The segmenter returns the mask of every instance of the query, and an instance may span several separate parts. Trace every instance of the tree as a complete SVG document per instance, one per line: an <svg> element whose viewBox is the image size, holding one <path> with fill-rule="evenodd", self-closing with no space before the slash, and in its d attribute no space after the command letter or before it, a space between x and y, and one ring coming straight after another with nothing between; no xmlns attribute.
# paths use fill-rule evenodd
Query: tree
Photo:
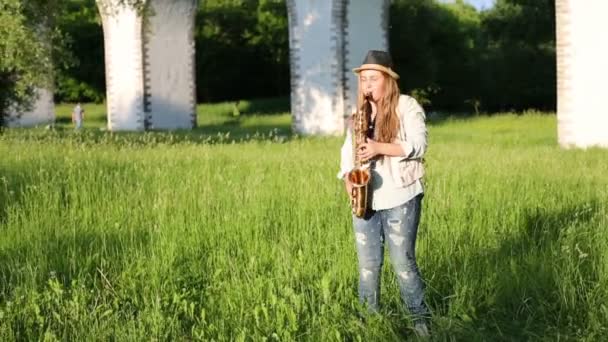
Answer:
<svg viewBox="0 0 608 342"><path fill-rule="evenodd" d="M35 89L39 87L51 87L53 68L52 57L53 51L59 51L53 47L53 42L59 35L52 29L52 10L55 5L54 1L31 0L27 1L15 0L0 0L0 127L4 126L6 117L11 110L21 111L29 109L34 99Z"/></svg>
<svg viewBox="0 0 608 342"><path fill-rule="evenodd" d="M390 9L390 50L401 78L400 85L404 91L413 95L426 105L446 110L459 110L472 108L470 102L479 97L479 73L477 67L480 53L479 47L480 14L470 5L460 0L453 3L445 4L432 0L394 0Z"/></svg>
<svg viewBox="0 0 608 342"><path fill-rule="evenodd" d="M498 0L495 6L489 11L483 14L481 27L484 43L484 54L481 61L484 88L483 102L495 110L518 110L533 108L554 110L556 105L555 5L553 0Z"/></svg>
<svg viewBox="0 0 608 342"><path fill-rule="evenodd" d="M289 50L287 12L285 0L203 0L197 16L196 40L197 48L197 96L199 100L212 101L235 99L247 97L265 97L289 94Z"/></svg>
<svg viewBox="0 0 608 342"><path fill-rule="evenodd" d="M55 82L55 97L58 101L65 102L93 101L99 103L103 101L105 96L105 74L103 30L96 5L94 0L62 0L62 12L56 18L57 27L68 37L66 46L74 60L67 68L59 70Z"/></svg>

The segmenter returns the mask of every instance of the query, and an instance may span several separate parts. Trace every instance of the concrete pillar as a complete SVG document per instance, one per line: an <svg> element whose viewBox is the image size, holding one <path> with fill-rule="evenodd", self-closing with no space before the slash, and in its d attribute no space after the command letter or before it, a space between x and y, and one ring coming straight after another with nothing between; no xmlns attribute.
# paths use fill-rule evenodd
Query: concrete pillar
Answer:
<svg viewBox="0 0 608 342"><path fill-rule="evenodd" d="M369 50L379 50L388 51L389 46L388 37L389 6L390 0L349 0L347 5L346 18L344 25L344 69L345 81L344 92L345 114L351 114L356 107L357 101L358 80L352 69L360 65Z"/></svg>
<svg viewBox="0 0 608 342"><path fill-rule="evenodd" d="M346 0L287 0L289 27L291 82L291 103L292 123L294 131L300 134L331 135L337 135L343 133L344 95L344 82L343 25L345 12Z"/></svg>
<svg viewBox="0 0 608 342"><path fill-rule="evenodd" d="M388 50L388 22L389 0L334 0L330 1L310 0L288 0L291 77L291 107L294 131L303 134L326 135L338 135L344 132L344 115L349 114L356 108L358 80L351 69L360 65L368 50Z"/></svg>
<svg viewBox="0 0 608 342"><path fill-rule="evenodd" d="M141 131L145 129L143 56L142 41L142 28L143 22L142 13L132 6L120 3L120 0L96 0L101 14L103 24L106 71L106 86L108 129L114 131Z"/></svg>
<svg viewBox="0 0 608 342"><path fill-rule="evenodd" d="M48 89L36 89L36 98L30 110L23 112L11 111L6 122L8 127L28 127L52 124L55 122L55 113L53 96L53 92Z"/></svg>
<svg viewBox="0 0 608 342"><path fill-rule="evenodd" d="M604 86L608 77L608 40L604 38L608 29L608 22L604 19L608 9L608 2L604 0L556 0L557 73L558 82L557 86L558 100L558 136L559 144L563 147L580 147L584 148L594 146L608 147L608 109L606 109L606 92Z"/></svg>
<svg viewBox="0 0 608 342"><path fill-rule="evenodd" d="M194 26L198 0L148 0L149 14L144 42L144 72L145 94L145 110L147 114L147 128L154 129L190 129L196 126L196 99Z"/></svg>

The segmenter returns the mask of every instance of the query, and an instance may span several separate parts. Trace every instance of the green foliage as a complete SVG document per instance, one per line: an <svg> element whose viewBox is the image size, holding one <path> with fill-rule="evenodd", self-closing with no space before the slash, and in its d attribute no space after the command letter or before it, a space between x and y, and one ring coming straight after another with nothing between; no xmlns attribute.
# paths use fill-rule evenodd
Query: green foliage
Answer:
<svg viewBox="0 0 608 342"><path fill-rule="evenodd" d="M483 14L482 27L485 47L480 62L483 88L481 94L484 103L491 108L514 109L536 108L541 109L554 109L556 96L555 5L553 0L532 1L524 0L498 0L493 10Z"/></svg>
<svg viewBox="0 0 608 342"><path fill-rule="evenodd" d="M418 93L430 88L435 90L427 101L435 108L447 110L462 109L465 100L475 96L480 88L477 67L479 44L479 30L480 22L479 13L471 6L461 1L451 4L442 4L429 0L403 0L393 2L391 9L391 21L390 44L398 71L403 75L400 86L407 92Z"/></svg>
<svg viewBox="0 0 608 342"><path fill-rule="evenodd" d="M105 70L103 32L98 11L93 0L64 0L61 14L57 20L57 24L61 31L66 33L70 38L66 47L73 57L74 62L61 70L55 80L56 86L55 96L58 101L65 102L91 102L101 103L105 97Z"/></svg>
<svg viewBox="0 0 608 342"><path fill-rule="evenodd" d="M146 0L85 0L88 1L94 1L97 5L101 13L105 15L112 15L116 11L123 6L126 7L135 8L141 15L146 9ZM178 1L176 0L164 0L167 1Z"/></svg>
<svg viewBox="0 0 608 342"><path fill-rule="evenodd" d="M240 1L206 0L201 2L197 14L197 25L195 31L195 37L197 48L196 63L197 87L197 97L199 101L218 101L240 98L265 97L288 94L289 84L289 51L286 7L283 0L244 0ZM88 101L100 102L105 96L103 41L103 33L97 9L93 0L68 0L65 6L66 10L59 20L60 27L72 37L69 50L76 56L77 63L64 70L57 79L57 87L56 100L69 102Z"/></svg>
<svg viewBox="0 0 608 342"><path fill-rule="evenodd" d="M51 82L53 65L51 55L52 50L50 41L54 35L49 24L52 17L43 15L37 11L52 7L51 2L41 6L38 1L0 0L0 128L11 109L18 111L28 109L35 95L34 88L39 87L49 87Z"/></svg>
<svg viewBox="0 0 608 342"><path fill-rule="evenodd" d="M196 41L197 47L197 96L199 101L217 101L242 98L280 96L286 96L289 92L289 52L287 10L284 0L237 0L233 1L217 0L201 1L197 19Z"/></svg>
<svg viewBox="0 0 608 342"><path fill-rule="evenodd" d="M428 99L430 107L446 110L488 111L505 110L521 110L529 108L555 109L555 38L554 5L552 1L499 0L494 7L481 13L461 0L451 3L441 4L431 0L396 0L391 8L390 46L400 73L404 76L401 81L402 88L415 94L431 86L439 90Z"/></svg>

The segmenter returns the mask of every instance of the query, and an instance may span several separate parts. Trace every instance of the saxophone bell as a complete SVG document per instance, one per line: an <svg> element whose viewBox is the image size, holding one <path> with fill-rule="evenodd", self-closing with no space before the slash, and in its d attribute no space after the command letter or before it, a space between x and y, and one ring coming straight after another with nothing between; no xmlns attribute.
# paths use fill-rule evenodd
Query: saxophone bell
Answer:
<svg viewBox="0 0 608 342"><path fill-rule="evenodd" d="M369 167L364 168L363 167L354 169L348 174L348 178L352 185L351 200L351 205L353 214L360 218L364 216L367 211L368 193L368 185L371 178Z"/></svg>

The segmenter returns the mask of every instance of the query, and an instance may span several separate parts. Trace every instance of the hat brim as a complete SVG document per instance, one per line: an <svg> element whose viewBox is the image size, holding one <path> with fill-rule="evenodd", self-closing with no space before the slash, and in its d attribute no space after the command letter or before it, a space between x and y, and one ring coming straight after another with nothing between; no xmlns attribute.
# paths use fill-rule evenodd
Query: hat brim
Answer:
<svg viewBox="0 0 608 342"><path fill-rule="evenodd" d="M352 69L354 73L359 73L363 70L375 70L384 72L388 74L395 79L399 79L399 75L391 69L379 64L364 64L359 67Z"/></svg>

